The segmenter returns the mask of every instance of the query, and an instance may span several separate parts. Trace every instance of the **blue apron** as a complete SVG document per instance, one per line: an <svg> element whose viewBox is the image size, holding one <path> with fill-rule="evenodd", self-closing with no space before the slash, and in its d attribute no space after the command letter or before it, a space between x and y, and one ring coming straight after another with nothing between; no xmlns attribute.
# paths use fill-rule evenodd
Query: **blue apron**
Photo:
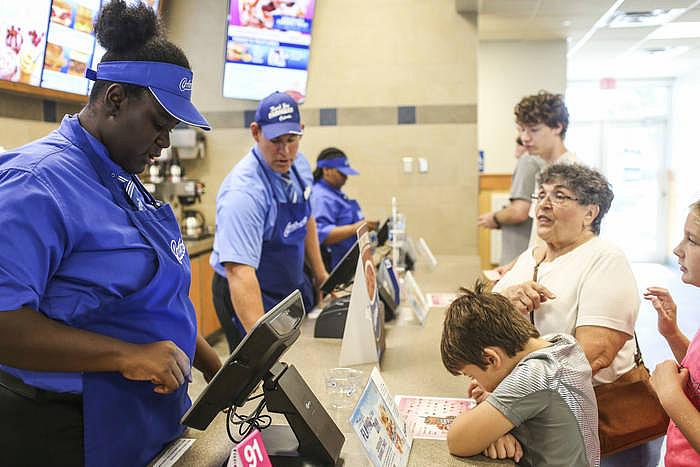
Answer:
<svg viewBox="0 0 700 467"><path fill-rule="evenodd" d="M297 203L278 200L274 186L257 151L253 148L253 153L256 159L261 166L272 192L273 199L277 207L277 214L273 230L269 237L263 239L261 256L256 275L261 288L264 311L268 311L293 291L298 288L301 292L306 310L311 310L314 304L314 293L313 288L308 278L304 273L305 241L307 230L307 224L311 214L310 204L308 200L309 192L293 164L291 170L301 187L303 194L301 201ZM234 313L234 322L244 336L246 331Z"/></svg>
<svg viewBox="0 0 700 467"><path fill-rule="evenodd" d="M116 203L126 211L131 221L156 252L158 263L156 273L148 284L134 293L82 316L74 323L76 327L132 343L141 344L170 339L188 355L191 363L194 358L197 328L195 313L188 295L190 283L190 262L175 216L169 205L165 204L153 210L134 211L125 197L123 189L90 145L76 117L70 124L71 135L65 135L84 152L100 177L102 184L110 190ZM145 465L169 442L181 435L184 428L180 423L181 417L191 404L187 391L188 383L182 385L173 393L164 395L153 392L154 383L128 380L116 372L85 372L83 376L83 405L85 465L90 466L128 466ZM155 201L147 191L137 184L146 198Z"/></svg>

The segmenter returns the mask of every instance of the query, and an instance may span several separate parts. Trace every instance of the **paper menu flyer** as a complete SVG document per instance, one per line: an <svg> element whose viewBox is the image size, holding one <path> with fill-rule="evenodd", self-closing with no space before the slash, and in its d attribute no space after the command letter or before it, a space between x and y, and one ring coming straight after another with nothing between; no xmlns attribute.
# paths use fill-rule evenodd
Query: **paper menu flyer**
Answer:
<svg viewBox="0 0 700 467"><path fill-rule="evenodd" d="M374 367L364 391L354 409L349 421L360 441L370 461L374 467L403 467L407 464L412 444L412 437L407 434L405 425L398 412L397 407L376 367Z"/></svg>
<svg viewBox="0 0 700 467"><path fill-rule="evenodd" d="M414 439L426 439L445 440L450 425L459 414L476 406L475 399L448 398L396 395L395 401L401 416L405 421L408 433L412 435Z"/></svg>
<svg viewBox="0 0 700 467"><path fill-rule="evenodd" d="M426 293L426 300L430 308L431 307L447 307L453 302L457 295L453 293Z"/></svg>

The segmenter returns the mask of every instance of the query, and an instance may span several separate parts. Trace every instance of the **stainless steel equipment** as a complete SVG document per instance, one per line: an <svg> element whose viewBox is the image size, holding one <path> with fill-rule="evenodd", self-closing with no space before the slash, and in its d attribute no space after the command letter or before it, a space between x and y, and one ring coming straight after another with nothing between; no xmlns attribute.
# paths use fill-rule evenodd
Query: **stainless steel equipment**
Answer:
<svg viewBox="0 0 700 467"><path fill-rule="evenodd" d="M182 219L180 223L181 232L184 239L197 239L205 237L208 233L205 219L203 214L199 211L191 209L185 209L182 214Z"/></svg>

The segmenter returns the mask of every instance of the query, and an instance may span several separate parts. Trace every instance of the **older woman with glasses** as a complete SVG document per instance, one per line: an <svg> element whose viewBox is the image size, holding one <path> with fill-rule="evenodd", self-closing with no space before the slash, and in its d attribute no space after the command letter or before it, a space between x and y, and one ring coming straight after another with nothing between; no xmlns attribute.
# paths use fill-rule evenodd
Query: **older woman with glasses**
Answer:
<svg viewBox="0 0 700 467"><path fill-rule="evenodd" d="M594 385L613 382L635 367L635 341L633 337L639 305L638 289L628 261L620 249L599 237L602 219L609 209L614 196L609 183L599 171L577 164L554 164L540 174L540 185L535 195L537 232L545 244L530 248L520 255L514 266L494 287L494 291L505 295L520 312L527 315L542 334L555 333L567 333L575 336L582 347L591 366ZM660 439L603 459L601 465L615 465L656 466L659 459ZM615 461L619 456L624 462L619 464Z"/></svg>

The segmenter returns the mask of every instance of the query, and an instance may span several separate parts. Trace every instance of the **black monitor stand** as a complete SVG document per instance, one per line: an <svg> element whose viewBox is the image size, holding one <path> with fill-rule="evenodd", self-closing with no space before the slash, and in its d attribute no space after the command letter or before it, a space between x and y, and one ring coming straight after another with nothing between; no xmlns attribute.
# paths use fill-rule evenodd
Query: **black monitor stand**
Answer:
<svg viewBox="0 0 700 467"><path fill-rule="evenodd" d="M339 463L340 452L345 440L344 436L293 365L278 362L269 371L264 381L263 390L268 412L283 414L290 426L274 425L261 431L265 446L273 466L329 466L342 465L342 459Z"/></svg>

